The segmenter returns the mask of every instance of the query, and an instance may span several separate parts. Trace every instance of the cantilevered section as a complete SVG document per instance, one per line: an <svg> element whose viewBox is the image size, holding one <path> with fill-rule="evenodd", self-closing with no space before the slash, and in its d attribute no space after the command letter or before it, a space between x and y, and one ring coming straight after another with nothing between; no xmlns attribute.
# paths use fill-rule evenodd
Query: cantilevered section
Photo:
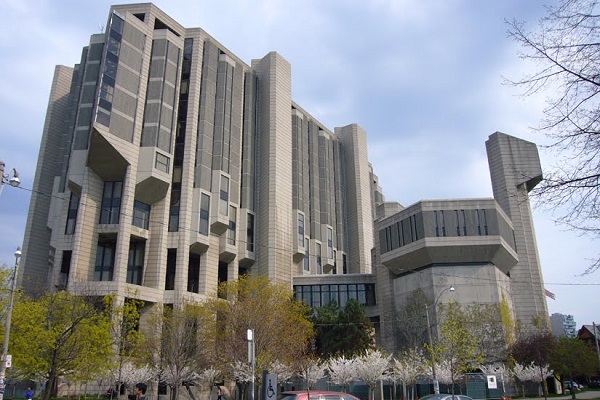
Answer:
<svg viewBox="0 0 600 400"><path fill-rule="evenodd" d="M467 199L457 200L421 201L392 216L377 222L382 264L395 274L400 275L433 264L441 264L492 263L503 272L507 274L518 261L518 256L515 249L513 226L507 216L493 199Z"/></svg>

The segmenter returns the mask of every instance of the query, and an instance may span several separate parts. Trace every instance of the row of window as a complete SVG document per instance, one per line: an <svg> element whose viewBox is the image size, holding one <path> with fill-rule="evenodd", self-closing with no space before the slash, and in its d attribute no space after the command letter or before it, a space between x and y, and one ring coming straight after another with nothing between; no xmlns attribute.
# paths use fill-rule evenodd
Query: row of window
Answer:
<svg viewBox="0 0 600 400"><path fill-rule="evenodd" d="M381 253L384 253L396 249L414 242L421 239L426 236L434 235L435 237L458 236L465 236L474 235L485 236L489 235L488 224L488 217L485 209L476 209L472 210L436 210L429 212L421 212L410 216L379 231ZM433 223L433 232L426 232L426 228L423 221L423 215L432 213Z"/></svg>
<svg viewBox="0 0 600 400"><path fill-rule="evenodd" d="M118 224L120 216L122 192L122 182L118 181L114 182L105 182L104 187L101 208L100 219L99 224ZM151 206L135 199L134 206L132 224L143 229L149 229ZM209 232L210 198L207 194L201 193L200 208L199 233L207 236ZM71 193L66 223L65 234L74 234L79 203L80 198L75 193ZM229 206L229 223L227 237L228 244L232 245L236 245L237 211L234 206ZM246 235L248 251L254 251L254 215L248 213L247 220L247 230ZM169 231L178 231L179 212L177 211L177 218L171 218L173 214L170 215L169 224ZM172 191L179 193L174 184ZM177 209L179 208L179 194L177 197ZM173 202L170 209L174 208Z"/></svg>
<svg viewBox="0 0 600 400"><path fill-rule="evenodd" d="M108 127L110 124L110 116L112 108L119 58L124 22L122 18L113 13L111 17L108 40L105 49L105 57L103 73L101 78L96 117L97 122Z"/></svg>
<svg viewBox="0 0 600 400"><path fill-rule="evenodd" d="M346 303L351 299L357 300L361 305L368 306L372 306L376 304L375 291L375 284L323 284L321 285L294 285L294 292L295 299L303 302L310 307L315 308L326 306L333 302L337 303L340 307L345 307Z"/></svg>
<svg viewBox="0 0 600 400"><path fill-rule="evenodd" d="M297 225L298 235L298 243L300 247L304 246L305 250L305 253L303 265L304 270L310 271L309 243L309 239L305 237L305 215L299 212L298 215ZM334 259L335 264L336 254L333 248L333 230L331 227L327 227L327 257L330 259ZM323 272L322 266L321 247L321 243L316 243L316 262L317 274L322 274Z"/></svg>

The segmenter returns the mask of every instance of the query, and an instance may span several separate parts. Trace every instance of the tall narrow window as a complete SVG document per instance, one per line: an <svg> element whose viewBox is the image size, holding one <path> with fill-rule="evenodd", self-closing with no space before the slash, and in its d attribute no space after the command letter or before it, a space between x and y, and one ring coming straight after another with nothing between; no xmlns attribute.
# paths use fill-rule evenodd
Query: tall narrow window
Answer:
<svg viewBox="0 0 600 400"><path fill-rule="evenodd" d="M167 250L167 262L166 269L165 286L165 290L174 290L175 282L176 271L176 267L177 249L171 248Z"/></svg>
<svg viewBox="0 0 600 400"><path fill-rule="evenodd" d="M488 231L487 216L486 211L484 208L482 211L483 215L483 219L484 235L488 235Z"/></svg>
<svg viewBox="0 0 600 400"><path fill-rule="evenodd" d="M229 203L229 178L225 177L226 176L221 176L220 191L219 213L222 215L227 215Z"/></svg>
<svg viewBox="0 0 600 400"><path fill-rule="evenodd" d="M179 219L181 200L181 182L172 182L171 189L170 205L169 214L168 230L171 232L175 232L179 230Z"/></svg>
<svg viewBox="0 0 600 400"><path fill-rule="evenodd" d="M321 274L323 273L322 264L321 249L321 245L322 244L318 243L316 245L316 254L317 270L317 274Z"/></svg>
<svg viewBox="0 0 600 400"><path fill-rule="evenodd" d="M145 241L131 241L130 243L128 259L127 275L126 279L127 283L142 285L143 271L144 267Z"/></svg>
<svg viewBox="0 0 600 400"><path fill-rule="evenodd" d="M298 244L300 247L303 246L304 240L304 224L305 220L304 219L304 215L300 213L298 213Z"/></svg>
<svg viewBox="0 0 600 400"><path fill-rule="evenodd" d="M137 200L134 200L134 208L132 224L135 226L145 229L149 229L149 223L151 206L150 205Z"/></svg>
<svg viewBox="0 0 600 400"><path fill-rule="evenodd" d="M247 250L253 252L254 250L254 215L249 213L247 215Z"/></svg>
<svg viewBox="0 0 600 400"><path fill-rule="evenodd" d="M187 290L188 292L199 293L199 279L200 259L200 255L192 253L189 254L188 277Z"/></svg>
<svg viewBox="0 0 600 400"><path fill-rule="evenodd" d="M453 210L455 211L456 227L456 234L457 236L461 236L461 230L460 223L459 214L458 210Z"/></svg>
<svg viewBox="0 0 600 400"><path fill-rule="evenodd" d="M462 221L463 229L463 235L466 236L467 236L467 228L466 221L465 210L461 210Z"/></svg>
<svg viewBox="0 0 600 400"><path fill-rule="evenodd" d="M94 281L113 281L113 273L116 241L100 241L97 246L96 263L95 262Z"/></svg>
<svg viewBox="0 0 600 400"><path fill-rule="evenodd" d="M210 197L202 192L200 202L200 216L199 229L199 233L203 235L208 236L209 233Z"/></svg>
<svg viewBox="0 0 600 400"><path fill-rule="evenodd" d="M236 220L237 222L236 213L236 208L232 206L230 206L229 210L229 219L230 217L229 224L227 238L227 243L231 245L235 245L236 243Z"/></svg>
<svg viewBox="0 0 600 400"><path fill-rule="evenodd" d="M333 229L329 227L327 229L327 256L329 259L333 258Z"/></svg>
<svg viewBox="0 0 600 400"><path fill-rule="evenodd" d="M445 215L444 210L442 210L440 211L441 221L441 230L442 236L446 237L446 232Z"/></svg>
<svg viewBox="0 0 600 400"><path fill-rule="evenodd" d="M72 251L62 251L62 260L60 274L60 282L59 284L61 288L66 289L68 282L72 257Z"/></svg>
<svg viewBox="0 0 600 400"><path fill-rule="evenodd" d="M434 220L435 232L436 237L439 237L440 235L439 223L438 216L438 211L433 211L434 216Z"/></svg>
<svg viewBox="0 0 600 400"><path fill-rule="evenodd" d="M67 216L67 220L65 228L65 234L70 235L74 234L75 230L77 216L80 197L71 191L68 211Z"/></svg>
<svg viewBox="0 0 600 400"><path fill-rule="evenodd" d="M105 182L104 185L103 196L100 217L100 224L118 224L119 222L121 202L122 190L122 182L118 181L113 182Z"/></svg>
<svg viewBox="0 0 600 400"><path fill-rule="evenodd" d="M305 247L305 253L304 258L303 267L305 271L309 271L310 269L310 261L309 244L309 240L307 237L305 240L305 244L304 249Z"/></svg>

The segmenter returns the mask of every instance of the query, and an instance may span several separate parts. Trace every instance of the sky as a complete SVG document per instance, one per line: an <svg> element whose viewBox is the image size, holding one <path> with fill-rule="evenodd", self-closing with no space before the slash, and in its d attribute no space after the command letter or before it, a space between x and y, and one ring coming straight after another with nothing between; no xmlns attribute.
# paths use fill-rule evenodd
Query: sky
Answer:
<svg viewBox="0 0 600 400"><path fill-rule="evenodd" d="M548 143L548 139L531 129L539 124L545 99L542 95L522 98L519 89L503 84L503 77L517 78L536 67L518 58L519 46L508 38L506 20L517 18L533 29L552 0L368 0L218 0L157 0L155 4L187 28L200 27L248 64L275 50L292 64L292 99L330 129L356 122L367 131L369 157L387 199L407 206L423 199L493 197L484 141L496 130L540 144ZM83 45L107 23L110 0L0 0L0 122L0 159L6 163L6 172L15 167L20 174L21 188L4 185L0 198L0 264L15 266L14 250L22 244L54 66L58 64L72 66L79 62ZM549 312L574 315L578 328L583 324L600 323L600 272L581 276L598 252L598 241L567 230L555 224L555 215L541 208L534 208L534 221L545 286L556 298L547 298ZM540 148L543 170L556 163L551 154Z"/></svg>

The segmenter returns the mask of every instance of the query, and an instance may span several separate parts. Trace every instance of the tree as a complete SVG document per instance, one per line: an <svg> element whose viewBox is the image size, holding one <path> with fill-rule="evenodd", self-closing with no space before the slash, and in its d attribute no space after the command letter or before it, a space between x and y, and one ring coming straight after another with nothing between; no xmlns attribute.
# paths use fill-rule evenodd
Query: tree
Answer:
<svg viewBox="0 0 600 400"><path fill-rule="evenodd" d="M511 334L506 332L512 328L506 326L503 321L502 316L502 305L477 303L464 307L465 327L469 331L476 343L476 353L478 358L483 359L488 363L496 363L506 360L507 356L507 339Z"/></svg>
<svg viewBox="0 0 600 400"><path fill-rule="evenodd" d="M549 330L535 330L528 332L521 332L509 349L510 356L517 362L526 365L533 363L539 366L549 364L552 352L556 342L555 338Z"/></svg>
<svg viewBox="0 0 600 400"><path fill-rule="evenodd" d="M143 306L145 302L131 298L126 298L121 306L115 304L115 296L106 296L104 300L106 309L111 319L111 336L115 352L116 359L114 360L115 366L111 368L110 374L115 389L119 390L121 384L127 382L123 378L123 369L125 365L129 370L137 360L139 363L140 346L143 342L143 337L139 330L140 310Z"/></svg>
<svg viewBox="0 0 600 400"><path fill-rule="evenodd" d="M561 378L562 383L566 377L573 383L575 376L584 375L592 376L598 367L598 360L594 350L588 346L585 342L579 339L563 336L557 339L556 345L553 349L550 359L550 366ZM576 391L572 391L573 397ZM564 383L563 385L563 394L564 392Z"/></svg>
<svg viewBox="0 0 600 400"><path fill-rule="evenodd" d="M294 300L292 291L288 285L271 283L267 277L256 275L241 276L238 280L219 284L218 297L209 300L208 305L216 317L218 328L216 334L219 351L220 364L216 367L229 370L223 371L231 375L231 368L238 360L247 360L247 330L251 328L254 332L254 338L257 372L269 368L275 360L288 364L292 364L303 355L312 337L312 325L308 318L308 308L303 304Z"/></svg>
<svg viewBox="0 0 600 400"><path fill-rule="evenodd" d="M472 366L480 364L483 358L483 354L477 354L477 346L478 342L474 335L468 328L468 318L464 311L459 303L453 301L439 307L444 321L440 327L440 341L433 346L433 352L436 363L442 361L439 367L444 367L443 362L448 363L447 368L450 374L450 382L452 385L452 394L454 394L454 385L459 378L466 372L472 369Z"/></svg>
<svg viewBox="0 0 600 400"><path fill-rule="evenodd" d="M398 310L396 321L397 329L397 340L398 348L406 350L421 346L426 342L427 328L425 316L425 306L431 302L425 295L421 288L410 293L404 306Z"/></svg>
<svg viewBox="0 0 600 400"><path fill-rule="evenodd" d="M300 366L299 373L299 377L304 380L306 385L306 389L309 390L313 388L315 383L319 380L325 376L325 366L321 363L319 359L315 357L307 356L303 360Z"/></svg>
<svg viewBox="0 0 600 400"><path fill-rule="evenodd" d="M517 362L513 367L511 371L511 375L519 381L521 382L522 396L525 397L525 388L524 383L528 381L534 382L536 378L536 370L537 366L535 364L531 363L527 365L521 364Z"/></svg>
<svg viewBox="0 0 600 400"><path fill-rule="evenodd" d="M171 400L177 399L179 386L185 386L189 394L193 398L189 385L199 377L198 373L211 365L214 359L214 350L215 324L213 312L203 304L191 302L187 302L177 307L164 307L163 312L155 316L155 321L152 325L159 328L150 330L145 334L147 338L145 346L148 350L149 363L159 367L161 379L171 388Z"/></svg>
<svg viewBox="0 0 600 400"><path fill-rule="evenodd" d="M327 373L332 383L340 386L342 391L346 392L349 388L351 384L355 379L355 359L346 358L344 355L328 360L327 365Z"/></svg>
<svg viewBox="0 0 600 400"><path fill-rule="evenodd" d="M543 203L559 212L559 221L581 232L600 236L600 128L600 112L597 96L600 91L600 43L597 39L600 28L599 0L561 0L557 5L547 7L547 13L540 21L535 31L529 31L524 22L513 20L508 23L508 35L522 46L521 58L533 61L537 67L533 73L516 80L506 80L511 84L524 89L523 94L527 96L543 91L547 93L547 104L538 130L545 133L552 141L551 147L558 155L557 165L550 171L545 173L545 179L532 193L541 197ZM592 272L600 267L600 260L598 257L585 272Z"/></svg>
<svg viewBox="0 0 600 400"><path fill-rule="evenodd" d="M418 377L425 374L428 372L426 368L427 362L421 348L416 347L404 351L399 354L398 358L391 361L391 376L395 382L396 381L401 380L403 387L403 398L408 400L407 386L414 386Z"/></svg>
<svg viewBox="0 0 600 400"><path fill-rule="evenodd" d="M85 380L99 375L108 368L108 361L112 356L109 319L97 309L91 298L70 294L64 291L48 293L37 299L21 297L15 302L12 318L12 329L10 339L10 344L14 362L13 371L26 378L38 380L42 377L48 382L43 396L44 400L56 395L58 377L68 378L74 377L80 380Z"/></svg>
<svg viewBox="0 0 600 400"><path fill-rule="evenodd" d="M384 354L377 350L373 351L367 350L364 354L356 358L356 377L364 382L369 388L369 400L374 399L374 391L380 381L386 379L390 366L390 356Z"/></svg>
<svg viewBox="0 0 600 400"><path fill-rule="evenodd" d="M365 350L373 348L374 344L373 328L371 323L365 312L364 308L356 299L350 299L342 309L334 301L327 306L316 309L312 319L315 328L316 344L317 351L325 358L341 355L351 357L363 353Z"/></svg>

